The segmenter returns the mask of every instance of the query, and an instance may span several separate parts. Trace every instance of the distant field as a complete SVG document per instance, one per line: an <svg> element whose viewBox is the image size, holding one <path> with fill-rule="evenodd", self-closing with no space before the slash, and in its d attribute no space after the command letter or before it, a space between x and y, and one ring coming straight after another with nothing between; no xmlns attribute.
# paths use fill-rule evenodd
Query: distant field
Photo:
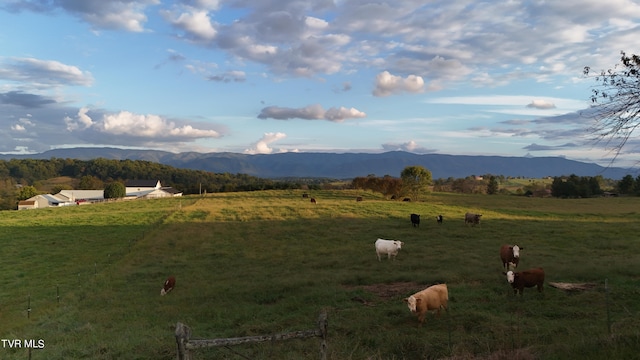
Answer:
<svg viewBox="0 0 640 360"><path fill-rule="evenodd" d="M329 359L611 359L636 357L640 342L640 221L640 198L546 199L509 196L466 195L434 193L418 203L385 200L376 193L351 191L310 191L319 203L312 205L298 190L210 194L206 196L124 202L63 208L0 212L0 241L2 245L0 308L0 339L42 339L45 348L32 351L32 359L176 359L174 327L179 320L192 328L194 338L220 338L271 334L314 328L319 312L327 311L329 319ZM522 297L514 296L502 273L498 250L502 243L516 243L523 247L519 270L541 265L547 272L547 282L594 283L595 289L569 292L546 285L543 294L527 288ZM194 359L318 359L319 339L310 339L194 351ZM430 314L421 329L401 299L434 283L447 282L450 294L450 311L437 318ZM378 261L372 244L378 237L405 241L396 261ZM27 349L2 347L0 359L27 359ZM163 298L158 294L167 275L176 275L176 289ZM481 226L464 226L463 215L468 211L483 213ZM410 213L422 214L420 228L411 227ZM444 224L437 226L435 215L444 214Z"/></svg>

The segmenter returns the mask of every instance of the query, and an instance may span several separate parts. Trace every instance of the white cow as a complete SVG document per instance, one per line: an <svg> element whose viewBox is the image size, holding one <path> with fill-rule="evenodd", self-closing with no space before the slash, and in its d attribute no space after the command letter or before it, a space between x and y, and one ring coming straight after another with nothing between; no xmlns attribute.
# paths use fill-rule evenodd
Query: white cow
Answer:
<svg viewBox="0 0 640 360"><path fill-rule="evenodd" d="M375 243L376 253L379 261L381 261L381 256L386 254L389 260L393 256L394 261L398 252L404 244L403 242L395 240L387 240L378 238Z"/></svg>

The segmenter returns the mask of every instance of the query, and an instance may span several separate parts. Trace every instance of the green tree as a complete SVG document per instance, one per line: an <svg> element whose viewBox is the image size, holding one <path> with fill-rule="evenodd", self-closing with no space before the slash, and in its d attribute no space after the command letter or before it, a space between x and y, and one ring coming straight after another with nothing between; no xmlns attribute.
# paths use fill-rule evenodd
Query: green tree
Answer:
<svg viewBox="0 0 640 360"><path fill-rule="evenodd" d="M618 189L621 194L629 194L633 192L634 184L635 183L634 178L630 175L626 175L619 181L618 185Z"/></svg>
<svg viewBox="0 0 640 360"><path fill-rule="evenodd" d="M119 182L113 182L106 185L104 191L104 198L107 199L118 198L122 198L126 196L126 190L125 185Z"/></svg>
<svg viewBox="0 0 640 360"><path fill-rule="evenodd" d="M104 183L99 179L94 176L86 175L80 179L80 182L78 186L78 189L83 190L96 190L100 189L104 187Z"/></svg>
<svg viewBox="0 0 640 360"><path fill-rule="evenodd" d="M38 195L38 192L36 188L32 186L22 186L18 192L17 198L19 201L28 199L37 195Z"/></svg>
<svg viewBox="0 0 640 360"><path fill-rule="evenodd" d="M633 189L633 193L638 196L640 196L640 175L638 175L635 180L634 186Z"/></svg>
<svg viewBox="0 0 640 360"><path fill-rule="evenodd" d="M499 193L498 192L499 185L496 177L492 175L491 177L490 175L489 181L487 187L487 194L491 195Z"/></svg>
<svg viewBox="0 0 640 360"><path fill-rule="evenodd" d="M420 194L428 192L428 188L432 182L432 175L430 171L421 166L408 166L403 169L401 173L401 177L403 189L411 196L413 200L418 201L420 197Z"/></svg>
<svg viewBox="0 0 640 360"><path fill-rule="evenodd" d="M595 75L596 86L592 89L591 99L592 105L589 114L596 121L596 125L590 131L600 140L604 140L607 145L611 144L617 157L633 133L640 124L640 55L628 55L622 50L620 62L611 69L601 71ZM587 65L584 69L584 75L589 76L594 72Z"/></svg>

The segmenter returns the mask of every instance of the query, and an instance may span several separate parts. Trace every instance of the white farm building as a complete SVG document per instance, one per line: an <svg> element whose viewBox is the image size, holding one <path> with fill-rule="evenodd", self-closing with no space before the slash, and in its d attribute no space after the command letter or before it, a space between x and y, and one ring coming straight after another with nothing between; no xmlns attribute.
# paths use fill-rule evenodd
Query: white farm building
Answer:
<svg viewBox="0 0 640 360"><path fill-rule="evenodd" d="M104 190L63 190L56 194L40 194L26 200L18 202L18 210L53 207L87 204L104 201ZM160 180L132 180L125 183L126 193L125 200L158 198L182 196L182 193L171 187L162 187Z"/></svg>

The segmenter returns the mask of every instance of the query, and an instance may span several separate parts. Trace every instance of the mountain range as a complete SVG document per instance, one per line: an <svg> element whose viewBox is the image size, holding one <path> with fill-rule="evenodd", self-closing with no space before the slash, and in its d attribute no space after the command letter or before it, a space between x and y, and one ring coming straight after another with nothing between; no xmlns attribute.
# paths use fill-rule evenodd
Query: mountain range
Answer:
<svg viewBox="0 0 640 360"><path fill-rule="evenodd" d="M464 178L468 176L489 174L515 177L536 178L567 175L590 176L600 175L606 178L618 180L629 174L637 177L638 169L631 169L612 167L604 167L597 164L580 162L559 157L526 157L480 156L434 154L417 154L400 151L380 153L300 153L296 152L254 155L224 152L218 153L200 153L194 152L174 153L156 150L136 150L105 147L101 148L74 148L56 149L37 154L0 154L0 159L36 159L65 158L81 160L89 160L100 158L115 160L141 160L150 161L178 168L201 170L218 173L245 174L263 178L321 178L344 179L370 175L399 177L402 170L408 166L421 166L431 171L433 179L446 178Z"/></svg>

